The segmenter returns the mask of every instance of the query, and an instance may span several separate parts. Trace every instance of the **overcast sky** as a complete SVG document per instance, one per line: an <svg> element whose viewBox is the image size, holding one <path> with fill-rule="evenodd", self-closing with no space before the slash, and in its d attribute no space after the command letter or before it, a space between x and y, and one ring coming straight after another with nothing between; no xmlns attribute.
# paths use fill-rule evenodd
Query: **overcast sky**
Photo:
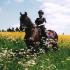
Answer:
<svg viewBox="0 0 70 70"><path fill-rule="evenodd" d="M10 27L15 27L19 26L20 22L19 24L20 20L19 22L20 12L19 14L20 10L23 14L26 10L28 13L28 15L32 20L33 23L38 16L37 11L38 13L38 10L42 9L43 10L45 14L44 15L47 21L47 23L45 25L47 29L51 29L56 31L58 33L63 34L61 33L70 34L70 0L0 0L0 29L6 29Z"/></svg>

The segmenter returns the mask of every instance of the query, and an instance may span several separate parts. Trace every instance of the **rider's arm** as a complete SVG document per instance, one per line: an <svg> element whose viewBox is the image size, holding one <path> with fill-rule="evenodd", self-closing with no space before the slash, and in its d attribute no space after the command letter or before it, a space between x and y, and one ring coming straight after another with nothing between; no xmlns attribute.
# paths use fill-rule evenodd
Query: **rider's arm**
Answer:
<svg viewBox="0 0 70 70"><path fill-rule="evenodd" d="M44 20L45 24L47 22L45 17Z"/></svg>

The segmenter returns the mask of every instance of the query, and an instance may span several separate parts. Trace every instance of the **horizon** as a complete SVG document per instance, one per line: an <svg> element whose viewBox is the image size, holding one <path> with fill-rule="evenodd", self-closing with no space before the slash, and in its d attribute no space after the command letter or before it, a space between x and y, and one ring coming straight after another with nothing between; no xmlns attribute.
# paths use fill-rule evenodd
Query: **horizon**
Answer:
<svg viewBox="0 0 70 70"><path fill-rule="evenodd" d="M69 32L70 28L70 1L68 0L61 0L63 1L59 0L60 1L52 0L2 0L0 3L0 29L5 29L5 30L10 27L10 28L15 27L13 28L19 27L20 22L19 17L20 19L20 12L24 13L25 11L28 12L28 16L30 17L33 23L34 23L36 18L38 17L38 10L42 9L44 12L44 17L46 18L47 22L45 25L47 29L50 29L55 31L59 34L65 33L63 34L68 35L70 35L70 30Z"/></svg>

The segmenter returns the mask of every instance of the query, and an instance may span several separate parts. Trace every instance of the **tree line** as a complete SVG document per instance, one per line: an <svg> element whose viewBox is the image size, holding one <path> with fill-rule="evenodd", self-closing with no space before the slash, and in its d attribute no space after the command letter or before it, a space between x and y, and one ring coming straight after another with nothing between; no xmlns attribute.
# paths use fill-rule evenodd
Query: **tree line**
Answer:
<svg viewBox="0 0 70 70"><path fill-rule="evenodd" d="M8 29L4 30L5 29L0 30L0 32L20 32L20 28L19 27L13 28L15 27L10 28L10 26ZM23 31L24 31L24 30L23 29Z"/></svg>

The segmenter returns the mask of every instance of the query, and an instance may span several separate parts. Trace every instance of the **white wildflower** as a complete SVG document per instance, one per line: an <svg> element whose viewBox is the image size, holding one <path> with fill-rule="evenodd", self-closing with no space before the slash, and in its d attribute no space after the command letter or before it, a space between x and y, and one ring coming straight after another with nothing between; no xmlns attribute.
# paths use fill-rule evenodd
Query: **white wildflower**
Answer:
<svg viewBox="0 0 70 70"><path fill-rule="evenodd" d="M63 63L64 63L64 61L60 61Z"/></svg>
<svg viewBox="0 0 70 70"><path fill-rule="evenodd" d="M48 59L45 60L50 61L49 57Z"/></svg>
<svg viewBox="0 0 70 70"><path fill-rule="evenodd" d="M45 66L42 65L39 67L43 68Z"/></svg>
<svg viewBox="0 0 70 70"><path fill-rule="evenodd" d="M56 70L58 70L57 68Z"/></svg>
<svg viewBox="0 0 70 70"><path fill-rule="evenodd" d="M69 57L65 60L70 60L70 57Z"/></svg>
<svg viewBox="0 0 70 70"><path fill-rule="evenodd" d="M55 69L57 67L53 64L52 64L46 68L50 69Z"/></svg>
<svg viewBox="0 0 70 70"><path fill-rule="evenodd" d="M2 52L6 54L7 52L7 50L2 50Z"/></svg>
<svg viewBox="0 0 70 70"><path fill-rule="evenodd" d="M25 70L28 70L28 68L25 68Z"/></svg>
<svg viewBox="0 0 70 70"><path fill-rule="evenodd" d="M26 67L35 65L37 63L33 60L28 60L30 61L25 62L24 66Z"/></svg>
<svg viewBox="0 0 70 70"><path fill-rule="evenodd" d="M24 64L20 61L17 63L22 65Z"/></svg>

